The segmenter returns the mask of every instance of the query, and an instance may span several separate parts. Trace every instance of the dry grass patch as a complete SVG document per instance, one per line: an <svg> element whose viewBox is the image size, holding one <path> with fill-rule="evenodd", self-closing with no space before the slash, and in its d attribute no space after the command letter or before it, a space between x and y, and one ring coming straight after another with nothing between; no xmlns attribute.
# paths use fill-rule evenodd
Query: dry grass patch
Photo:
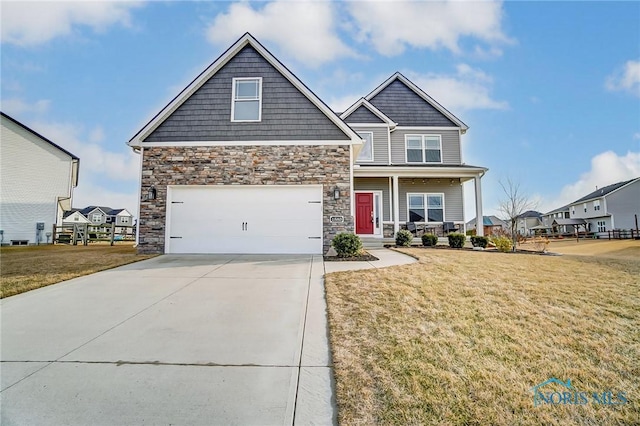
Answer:
<svg viewBox="0 0 640 426"><path fill-rule="evenodd" d="M536 424L636 424L640 416L640 261L579 257L557 257L419 249L406 249L420 258L420 263L377 270L335 273L326 276L326 284L340 423L346 425L492 424L497 425ZM570 380L577 391L625 391L629 402L624 405L546 405L534 407L531 387L552 377ZM562 390L551 386L547 391Z"/></svg>
<svg viewBox="0 0 640 426"><path fill-rule="evenodd" d="M10 296L80 276L85 275L153 257L153 255L137 255L135 250L131 244L110 246L97 244L98 245L80 246L48 245L24 247L6 247L0 249L0 297L4 298Z"/></svg>

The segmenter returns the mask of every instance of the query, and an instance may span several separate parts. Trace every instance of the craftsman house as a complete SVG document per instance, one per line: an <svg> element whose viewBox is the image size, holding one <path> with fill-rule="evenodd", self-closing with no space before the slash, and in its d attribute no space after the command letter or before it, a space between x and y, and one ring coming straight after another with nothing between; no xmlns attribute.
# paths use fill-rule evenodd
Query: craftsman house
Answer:
<svg viewBox="0 0 640 426"><path fill-rule="evenodd" d="M138 248L140 252L181 253L326 253L335 234L345 231L372 238L390 237L408 222L413 222L432 232L441 234L454 229L464 230L463 182L470 180L475 182L477 216L482 217L480 180L487 169L463 163L460 138L468 130L466 125L398 72L338 116L269 52L249 34L245 34L194 80L133 137L128 144L142 156Z"/></svg>
<svg viewBox="0 0 640 426"><path fill-rule="evenodd" d="M78 185L79 158L5 113L1 113L0 158L0 242L4 245L31 245L51 242L53 225L60 224L64 211L71 207L73 190Z"/></svg>

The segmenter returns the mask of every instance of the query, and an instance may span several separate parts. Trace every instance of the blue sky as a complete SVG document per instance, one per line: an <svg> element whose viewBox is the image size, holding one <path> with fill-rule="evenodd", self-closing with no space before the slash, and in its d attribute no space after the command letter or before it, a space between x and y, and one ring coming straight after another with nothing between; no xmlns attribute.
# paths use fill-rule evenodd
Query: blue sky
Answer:
<svg viewBox="0 0 640 426"><path fill-rule="evenodd" d="M600 186L640 176L640 2L303 2L283 1L261 2L1 2L1 109L81 157L80 184L73 197L76 208L95 203L137 211L138 157L124 144L162 107L244 32L250 31L324 101L339 112L375 88L395 71L400 71L471 126L463 141L465 162L490 168L482 183L485 213L496 213L501 194L498 180L515 179L544 212L580 197ZM473 218L472 187L467 188L466 220Z"/></svg>

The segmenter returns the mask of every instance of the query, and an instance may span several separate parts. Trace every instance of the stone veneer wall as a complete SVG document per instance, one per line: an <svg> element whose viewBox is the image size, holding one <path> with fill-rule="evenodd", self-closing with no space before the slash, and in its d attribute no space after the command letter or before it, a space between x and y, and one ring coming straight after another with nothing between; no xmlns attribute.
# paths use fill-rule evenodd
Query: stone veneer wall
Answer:
<svg viewBox="0 0 640 426"><path fill-rule="evenodd" d="M326 254L332 239L339 232L353 232L355 222L350 214L350 145L335 145L308 146L225 146L189 147L152 147L144 149L142 161L142 197L139 216L139 253L164 253L167 185L276 185L323 184L323 249ZM145 200L149 186L155 186L157 193L155 200ZM330 216L344 216L344 223L330 223ZM340 198L335 200L332 192L336 186L340 189Z"/></svg>

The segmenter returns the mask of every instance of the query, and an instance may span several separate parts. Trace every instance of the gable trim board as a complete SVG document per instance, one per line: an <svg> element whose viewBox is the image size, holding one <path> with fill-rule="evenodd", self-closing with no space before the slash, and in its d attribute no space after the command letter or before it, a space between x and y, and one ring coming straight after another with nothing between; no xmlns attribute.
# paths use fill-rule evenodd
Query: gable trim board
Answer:
<svg viewBox="0 0 640 426"><path fill-rule="evenodd" d="M282 75L336 126L343 133L347 139L340 142L358 145L363 142L354 131L344 122L321 100L303 83L250 34L246 33L200 74L141 129L127 144L133 148L138 148L149 145L145 140L155 130L188 99L232 59L247 46L251 47Z"/></svg>
<svg viewBox="0 0 640 426"><path fill-rule="evenodd" d="M443 115L461 129L462 134L466 133L468 126L462 121L436 101L427 94L407 78L400 73L396 72L384 82L365 97L364 100L371 102L379 94L396 80L402 83L421 98Z"/></svg>

